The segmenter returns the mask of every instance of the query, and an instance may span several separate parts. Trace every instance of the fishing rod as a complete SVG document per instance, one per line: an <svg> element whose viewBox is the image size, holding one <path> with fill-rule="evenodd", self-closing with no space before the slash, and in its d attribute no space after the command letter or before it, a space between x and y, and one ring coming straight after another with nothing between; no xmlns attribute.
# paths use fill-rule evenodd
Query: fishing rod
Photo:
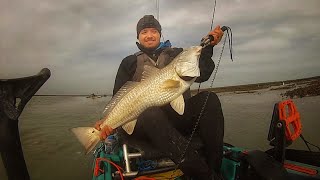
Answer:
<svg viewBox="0 0 320 180"><path fill-rule="evenodd" d="M187 144L182 154L181 155L180 160L177 166L175 167L178 167L181 163L191 143L193 137L195 133L200 122L200 120L203 114L207 103L209 98L210 92L207 93L207 94L204 102L199 115L194 126L190 136L189 136ZM220 29L223 31L227 31L227 35L229 39L230 52L231 56L231 60L233 61L232 52L232 40L230 40L230 37L232 37L232 32L230 27L224 26ZM225 37L222 49L220 55L214 74L213 78L211 82L210 89L213 87L213 83L215 79L217 73L221 60L222 56L226 41L226 37ZM211 35L209 35L202 39L201 43L199 44L203 47L209 46L211 42L214 41L214 37ZM199 90L198 88L198 92L199 94ZM230 30L230 35L229 33Z"/></svg>
<svg viewBox="0 0 320 180"><path fill-rule="evenodd" d="M193 137L196 131L199 124L201 118L204 112L207 102L209 98L210 92L207 93L207 94L204 102L199 115L194 126L192 131L188 139L188 141L180 158L179 162L176 166L175 170L172 172L175 172L182 162L189 147L191 143ZM225 35L224 42L222 48L217 65L214 72L213 78L210 85L210 90L213 86L213 83L216 77L216 76L221 60L225 45L226 41L226 39L228 36L229 46L231 59L233 62L232 50L233 52L232 45L232 32L231 28L227 26L224 26L220 28L222 31L227 33L227 35L226 37ZM202 46L204 48L210 45L213 40L214 42L214 36L210 35L208 35L201 39L200 46ZM212 31L214 17L216 4L216 0L215 0L215 4L214 6L212 18L211 23L211 29ZM199 94L201 83L199 83L198 92Z"/></svg>
<svg viewBox="0 0 320 180"><path fill-rule="evenodd" d="M223 26L221 29L222 31L227 33L227 36L226 35L224 41L223 45L218 62L216 67L215 70L212 82L211 83L210 88L212 88L213 84L213 82L215 79L219 66L222 56L226 41L226 39L228 36L229 43L229 47L230 51L231 59L233 62L232 49L232 32L231 28L227 26ZM176 171L177 169L181 163L185 155L193 137L195 133L203 113L207 103L209 97L209 93L208 92L200 113L198 117L195 125L189 138L186 146L182 154L179 162L175 169ZM210 45L213 40L214 42L214 36L210 35L208 35L201 39L200 46L202 46L204 48ZM210 28L212 32L214 18L216 7L216 0L215 1L215 2L212 15L211 23L211 27ZM158 21L159 19L159 13L160 9L159 4L159 0L156 0L156 13ZM201 83L199 83L198 94L200 89ZM163 35L162 38L164 39Z"/></svg>
<svg viewBox="0 0 320 180"><path fill-rule="evenodd" d="M209 92L206 97L200 113L197 120L195 125L189 138L185 148L181 156L178 164L177 164L175 169L171 175L172 176L177 169L181 163L185 155L193 137L200 121L202 115L206 106L209 96ZM233 62L232 51L232 33L231 28L227 26L223 26L221 29L224 33L225 31L227 32L227 36L229 40L229 47L230 51L231 59ZM213 40L214 42L214 36L210 35L208 35L201 39L200 46L202 46L204 48L210 45ZM214 79L215 79L217 72L221 59L224 48L225 47L226 37L225 37L221 53L220 52L220 57L218 62L217 65L210 88L212 88ZM160 17L159 18L160 7L159 0L156 0L156 15L158 22ZM212 15L211 24L211 30L212 32L214 18L216 5L216 0L215 1L215 2ZM201 83L199 83L198 94L199 92L199 91ZM164 40L163 34L162 36L163 40Z"/></svg>
<svg viewBox="0 0 320 180"><path fill-rule="evenodd" d="M155 5L156 3L156 12L155 15L156 13L156 18L160 23L160 0L156 0ZM165 41L164 38L164 34L162 31L161 36L163 43Z"/></svg>

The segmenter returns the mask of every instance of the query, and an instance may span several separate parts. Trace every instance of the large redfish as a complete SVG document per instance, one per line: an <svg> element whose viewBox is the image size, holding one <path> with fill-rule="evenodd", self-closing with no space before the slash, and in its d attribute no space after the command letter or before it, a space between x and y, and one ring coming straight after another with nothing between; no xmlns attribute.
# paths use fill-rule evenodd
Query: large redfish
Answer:
<svg viewBox="0 0 320 180"><path fill-rule="evenodd" d="M177 113L182 114L184 113L184 109L185 103L182 94L189 88L196 78L200 76L199 63L199 59L202 48L201 46L194 46L181 52L170 64L161 69L157 69L156 67L148 66L144 66L144 71L142 75L141 82L127 82L110 101L106 107L104 114L103 122L100 127L108 126L115 129L121 126L128 134L132 134L137 121L138 116L145 110L150 107L157 106L162 106L170 103L172 107ZM78 127L71 130L73 132L84 146L86 150L86 153L90 152L97 144L100 140L100 136L101 132L92 127ZM181 77L190 77L185 80Z"/></svg>

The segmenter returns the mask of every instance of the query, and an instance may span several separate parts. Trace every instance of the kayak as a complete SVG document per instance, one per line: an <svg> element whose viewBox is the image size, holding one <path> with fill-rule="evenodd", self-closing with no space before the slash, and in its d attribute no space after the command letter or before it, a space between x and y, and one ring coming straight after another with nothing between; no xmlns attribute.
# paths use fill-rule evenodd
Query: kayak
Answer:
<svg viewBox="0 0 320 180"><path fill-rule="evenodd" d="M240 179L292 179L296 180L315 179L320 179L320 147L316 153L309 148L310 143L305 140L301 133L301 125L300 116L294 104L291 100L286 100L275 104L272 119L270 125L268 137L271 147L268 151L264 151L248 149L241 147L236 147L226 143L223 148L223 152L224 156L222 162L221 173L224 179L231 180ZM99 180L134 179L138 180L171 179L179 180L188 179L176 165L162 153L141 142L126 142L116 134L110 136L98 146L94 153L92 173L92 180ZM0 79L1 97L0 118L0 141L2 145L0 149L3 162L9 179L30 179L23 153L20 141L20 136L18 127L19 117L25 106L31 98L49 78L51 74L49 69L44 68L36 75L22 78L12 79ZM308 147L309 151L291 149L287 148L300 136ZM201 142L196 136L193 140L197 141L201 149ZM15 173L18 168L20 173ZM15 104L18 106L11 106Z"/></svg>
<svg viewBox="0 0 320 180"><path fill-rule="evenodd" d="M291 149L287 148L299 137L302 137L300 116L292 100L286 100L275 104L272 119L270 125L268 137L271 148L266 151L248 149L241 147L236 147L225 142L223 149L223 157L221 171L222 179L231 180L254 179L291 179L295 180L316 179L320 179L320 148L318 152L310 151ZM178 168L176 164L169 159L162 153L141 142L127 142L120 138L116 133L108 137L104 142L102 142L94 152L94 156L92 172L92 180L106 180L127 179L144 180L167 179L178 180L191 179L183 175L183 172ZM309 148L308 142L303 139Z"/></svg>
<svg viewBox="0 0 320 180"><path fill-rule="evenodd" d="M24 157L21 143L20 138L19 128L18 126L19 122L19 118L24 108L29 101L33 96L49 78L51 75L50 69L44 68L37 74L32 76L12 79L0 79L0 145L1 158L3 162L6 172L8 179L14 179L29 180L30 176L27 167ZM20 171L17 174L17 168Z"/></svg>

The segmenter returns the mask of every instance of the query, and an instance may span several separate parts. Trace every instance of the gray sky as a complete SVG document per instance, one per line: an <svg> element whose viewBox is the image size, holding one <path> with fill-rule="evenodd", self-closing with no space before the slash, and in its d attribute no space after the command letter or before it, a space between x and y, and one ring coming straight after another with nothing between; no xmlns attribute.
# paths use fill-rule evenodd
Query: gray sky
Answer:
<svg viewBox="0 0 320 180"><path fill-rule="evenodd" d="M156 1L138 0L133 1L125 0L120 1L116 0L93 1L83 0L0 0L0 79L11 78L33 75L37 73L44 67L50 68L52 76L40 90L39 94L72 94L111 93L117 69L122 59L138 50L135 44L136 40L136 23L145 14L156 14ZM214 25L226 25L231 27L233 31L234 62L231 62L227 45L214 83L214 87L311 77L320 75L320 10L320 1L316 0L217 0L217 4ZM210 28L214 0L189 1L183 0L176 1L166 0L160 0L160 22L162 26L164 38L170 40L173 46L185 48L194 45L198 45L201 38L207 34ZM217 61L221 51L222 43L215 47L213 59ZM209 83L203 83L202 88L210 87Z"/></svg>

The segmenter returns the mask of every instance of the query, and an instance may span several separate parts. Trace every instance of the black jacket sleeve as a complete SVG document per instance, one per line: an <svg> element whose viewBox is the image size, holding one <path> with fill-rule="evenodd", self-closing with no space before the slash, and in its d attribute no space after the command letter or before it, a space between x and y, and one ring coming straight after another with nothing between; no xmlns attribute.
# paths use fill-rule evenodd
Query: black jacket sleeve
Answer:
<svg viewBox="0 0 320 180"><path fill-rule="evenodd" d="M199 83L207 81L210 77L215 67L214 61L213 61L211 57L212 57L213 53L213 46L210 45L204 48L203 47L199 60L200 76L194 81Z"/></svg>
<svg viewBox="0 0 320 180"><path fill-rule="evenodd" d="M136 69L137 63L137 57L134 55L130 55L123 59L118 69L118 71L115 80L113 91L113 95L115 95L118 91L127 81L131 81Z"/></svg>

